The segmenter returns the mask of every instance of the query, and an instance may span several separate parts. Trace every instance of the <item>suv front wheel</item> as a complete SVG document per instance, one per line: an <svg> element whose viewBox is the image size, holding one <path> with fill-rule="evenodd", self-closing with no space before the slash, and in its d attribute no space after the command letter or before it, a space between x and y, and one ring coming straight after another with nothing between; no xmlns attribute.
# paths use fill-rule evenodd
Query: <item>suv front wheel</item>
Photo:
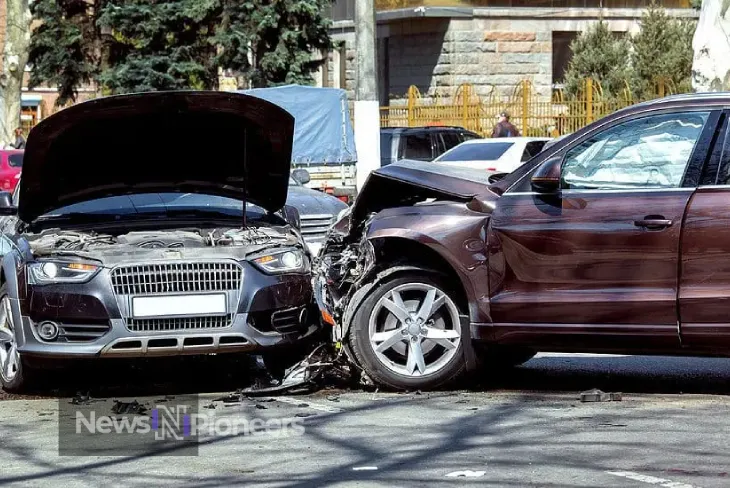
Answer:
<svg viewBox="0 0 730 488"><path fill-rule="evenodd" d="M454 300L438 280L426 274L409 274L396 277L379 285L363 302L354 316L350 336L350 345L357 361L374 381L395 389L406 390L426 390L435 388L455 379L464 371L463 347L461 333L459 310Z"/></svg>

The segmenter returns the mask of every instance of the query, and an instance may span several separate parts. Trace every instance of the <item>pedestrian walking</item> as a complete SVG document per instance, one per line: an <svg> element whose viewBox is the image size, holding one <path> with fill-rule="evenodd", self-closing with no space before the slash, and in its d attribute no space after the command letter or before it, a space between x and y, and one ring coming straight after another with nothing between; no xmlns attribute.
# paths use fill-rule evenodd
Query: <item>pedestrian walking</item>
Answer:
<svg viewBox="0 0 730 488"><path fill-rule="evenodd" d="M519 137L520 135L519 131L510 121L510 116L508 112L505 111L500 113L498 117L498 121L493 130L492 135L493 138L504 137Z"/></svg>
<svg viewBox="0 0 730 488"><path fill-rule="evenodd" d="M23 138L22 129L20 128L16 128L15 131L15 142L9 146L15 149L25 149L26 142L24 136Z"/></svg>

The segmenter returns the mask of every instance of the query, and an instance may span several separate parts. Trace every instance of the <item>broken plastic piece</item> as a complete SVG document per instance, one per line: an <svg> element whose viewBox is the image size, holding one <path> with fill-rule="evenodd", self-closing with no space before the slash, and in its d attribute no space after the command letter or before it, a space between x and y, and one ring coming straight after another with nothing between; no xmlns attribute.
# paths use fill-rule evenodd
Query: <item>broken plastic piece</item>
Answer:
<svg viewBox="0 0 730 488"><path fill-rule="evenodd" d="M580 395L580 402L599 402L618 401L622 401L622 393L618 392L614 392L606 393L598 389L593 389L582 392Z"/></svg>

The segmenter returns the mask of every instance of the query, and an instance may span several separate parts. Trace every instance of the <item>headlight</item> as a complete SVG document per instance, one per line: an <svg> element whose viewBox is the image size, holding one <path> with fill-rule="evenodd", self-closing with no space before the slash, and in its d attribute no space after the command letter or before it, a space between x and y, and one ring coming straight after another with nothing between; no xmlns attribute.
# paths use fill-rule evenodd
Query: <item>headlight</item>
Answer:
<svg viewBox="0 0 730 488"><path fill-rule="evenodd" d="M253 259L253 263L266 272L273 273L308 272L309 265L308 261L303 252L296 250L292 250L263 256Z"/></svg>
<svg viewBox="0 0 730 488"><path fill-rule="evenodd" d="M76 262L40 261L27 264L29 275L29 283L34 284L67 283L79 283L87 281L93 277L101 268L95 264Z"/></svg>

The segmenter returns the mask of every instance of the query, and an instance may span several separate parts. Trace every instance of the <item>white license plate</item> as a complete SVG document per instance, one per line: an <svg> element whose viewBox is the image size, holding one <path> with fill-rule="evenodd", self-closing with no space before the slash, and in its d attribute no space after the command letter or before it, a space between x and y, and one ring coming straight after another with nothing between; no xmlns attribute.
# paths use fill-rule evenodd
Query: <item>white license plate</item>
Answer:
<svg viewBox="0 0 730 488"><path fill-rule="evenodd" d="M132 315L136 318L167 316L202 315L221 315L226 313L226 294L206 294L201 295L158 296L152 297L132 297Z"/></svg>

